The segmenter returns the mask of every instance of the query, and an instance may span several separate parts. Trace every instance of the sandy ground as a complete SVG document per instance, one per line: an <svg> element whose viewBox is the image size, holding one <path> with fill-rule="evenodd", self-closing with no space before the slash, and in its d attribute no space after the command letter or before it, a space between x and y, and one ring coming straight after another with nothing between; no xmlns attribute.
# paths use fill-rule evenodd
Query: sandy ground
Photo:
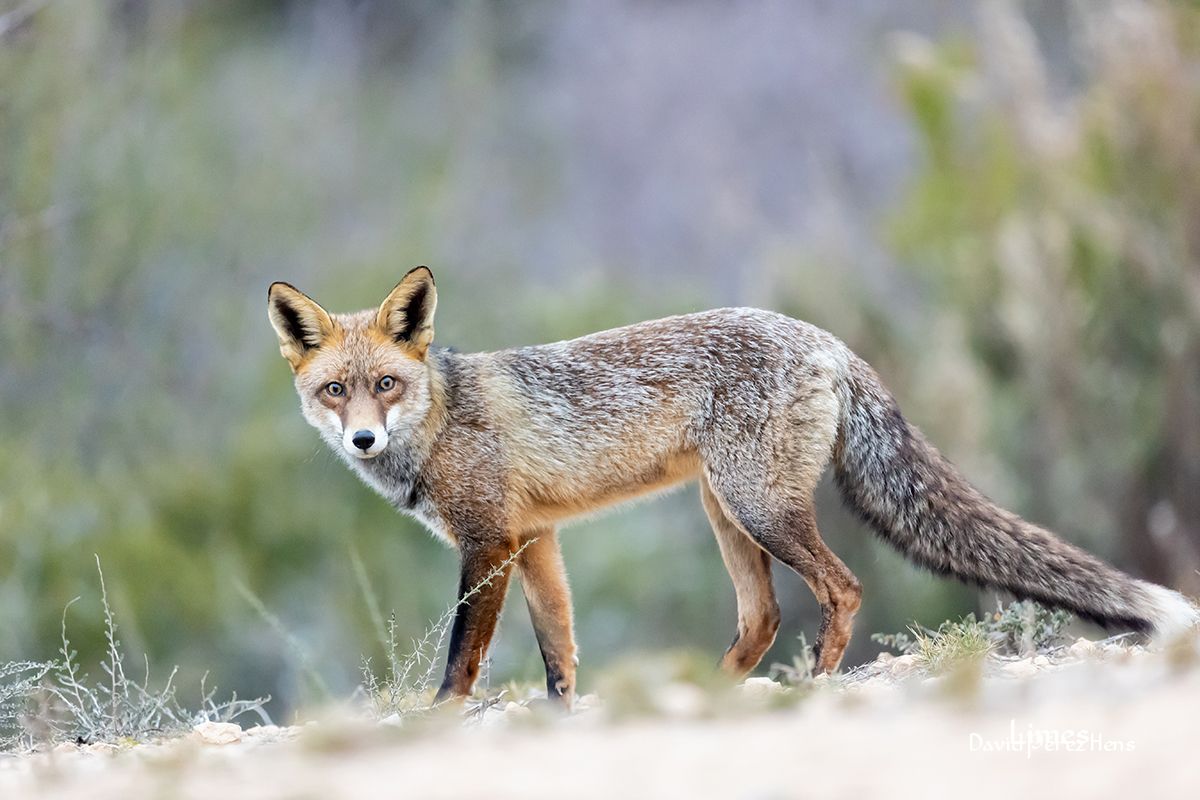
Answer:
<svg viewBox="0 0 1200 800"><path fill-rule="evenodd" d="M910 660L885 658L845 679L824 682L800 700L761 678L738 690L733 708L684 683L658 687L659 709L653 717L622 719L604 702L568 718L551 718L511 703L466 726L456 718L393 728L332 719L300 728L214 729L181 740L121 749L61 745L53 751L0 758L0 799L246 798L645 798L969 797L976 799L1023 796L1194 798L1200 796L1200 675L1195 648L1153 653L1113 646L1064 653L1061 658L989 663L984 670L931 679L914 670Z"/></svg>

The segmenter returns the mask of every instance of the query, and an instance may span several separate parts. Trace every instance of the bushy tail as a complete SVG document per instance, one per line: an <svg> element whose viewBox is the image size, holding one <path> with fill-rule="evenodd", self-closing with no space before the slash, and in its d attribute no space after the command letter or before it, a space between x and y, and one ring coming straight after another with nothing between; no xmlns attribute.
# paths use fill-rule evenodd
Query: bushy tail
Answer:
<svg viewBox="0 0 1200 800"><path fill-rule="evenodd" d="M884 539L921 566L982 586L1006 590L1016 596L1067 609L1105 627L1123 627L1168 638L1200 622L1200 610L1180 594L1152 583L1137 580L1021 518L996 506L966 481L922 435L902 417L894 399L868 364L854 357L842 389L842 420L835 460L836 478L847 503Z"/></svg>

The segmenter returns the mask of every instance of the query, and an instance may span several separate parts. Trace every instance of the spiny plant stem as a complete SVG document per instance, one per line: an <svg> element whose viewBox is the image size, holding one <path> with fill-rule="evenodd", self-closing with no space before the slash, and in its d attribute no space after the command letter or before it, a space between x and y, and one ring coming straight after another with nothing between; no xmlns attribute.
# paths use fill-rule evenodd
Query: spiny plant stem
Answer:
<svg viewBox="0 0 1200 800"><path fill-rule="evenodd" d="M423 699L434 684L438 662L437 655L442 651L456 614L459 609L511 568L523 551L538 540L534 537L523 543L445 610L442 615L427 628L420 637L412 641L412 648L404 657L397 657L395 614L390 615L387 627L388 676L382 682L369 669L369 662L364 661L364 688L371 703L373 712L380 718L391 716L423 713L432 708ZM415 680L410 676L420 670Z"/></svg>
<svg viewBox="0 0 1200 800"><path fill-rule="evenodd" d="M118 710L121 700L129 700L128 688L123 668L123 659L117 634L117 626L109 604L105 581L98 554L94 554L99 578L102 605L105 621L105 632L107 643L109 663L107 667L111 680L111 709L110 722L112 726L112 735L116 737L118 726ZM118 698L118 688L122 694Z"/></svg>

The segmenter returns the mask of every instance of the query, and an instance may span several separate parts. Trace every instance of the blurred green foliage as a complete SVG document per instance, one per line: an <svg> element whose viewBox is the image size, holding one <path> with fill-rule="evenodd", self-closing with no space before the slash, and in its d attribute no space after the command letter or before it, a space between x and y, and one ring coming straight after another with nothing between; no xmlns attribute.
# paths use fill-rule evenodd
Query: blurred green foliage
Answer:
<svg viewBox="0 0 1200 800"><path fill-rule="evenodd" d="M1118 556L1157 580L1200 592L1200 495L1200 231L1200 82L1195 74L1200 57L1200 16L1193 5L1117 3L1078 13L1077 47L1071 52L1081 74L1067 87L1053 83L1033 28L1009 7L998 5L981 14L980 38L972 52L911 42L902 49L902 88L923 141L928 164L894 221L895 240L934 298L946 331L979 369L980 394L993 421L988 449L1023 471L1015 504L1079 541Z"/></svg>

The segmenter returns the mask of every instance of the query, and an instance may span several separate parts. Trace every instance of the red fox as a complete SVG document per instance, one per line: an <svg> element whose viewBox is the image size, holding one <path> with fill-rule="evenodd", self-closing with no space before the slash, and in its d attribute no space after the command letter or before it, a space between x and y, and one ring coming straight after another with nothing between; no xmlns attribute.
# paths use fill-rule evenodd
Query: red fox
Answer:
<svg viewBox="0 0 1200 800"><path fill-rule="evenodd" d="M1179 593L1129 576L996 505L969 484L905 419L875 372L831 333L776 313L748 308L721 309L645 322L558 343L465 355L431 347L437 295L432 273L420 266L406 275L377 309L335 316L286 282L269 289L269 317L294 376L304 417L361 478L398 509L414 516L457 549L461 559L459 598L496 570L500 573L456 611L439 699L470 694L494 631L513 567L518 571L545 666L549 697L571 706L577 662L569 591L555 526L606 506L698 478L702 501L736 591L737 632L721 666L739 677L753 669L773 642L781 619L770 572L772 556L800 574L816 596L823 614L814 650L819 672L838 669L863 592L858 580L820 538L814 513L813 490L830 462L846 501L876 533L917 563L936 572L1069 610L1096 623L1171 637L1200 621L1200 610Z"/></svg>

